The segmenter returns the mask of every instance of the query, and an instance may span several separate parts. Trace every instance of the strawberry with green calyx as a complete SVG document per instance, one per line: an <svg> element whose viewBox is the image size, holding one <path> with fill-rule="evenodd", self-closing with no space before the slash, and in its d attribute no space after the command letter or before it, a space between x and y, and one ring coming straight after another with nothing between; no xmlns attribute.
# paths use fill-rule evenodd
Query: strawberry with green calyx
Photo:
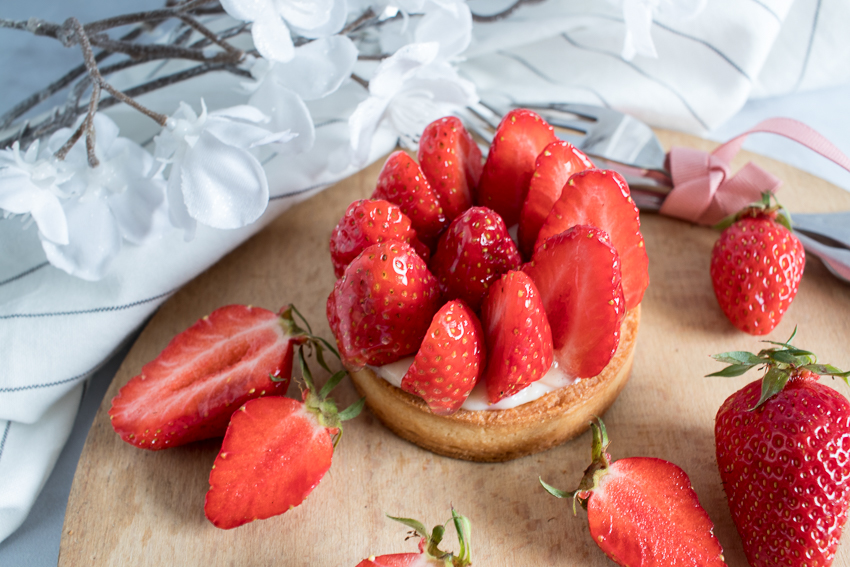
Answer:
<svg viewBox="0 0 850 567"><path fill-rule="evenodd" d="M709 376L739 376L755 366L765 368L765 375L730 396L719 409L715 421L715 436L717 461L732 516L742 540L745 553L751 566L829 566L833 561L850 505L850 403L835 390L818 382L820 375L840 377L847 381L849 374L827 364L819 364L814 354L790 345L793 336L785 343L765 341L775 345L756 354L738 351L714 355L714 359L731 365Z"/></svg>
<svg viewBox="0 0 850 567"><path fill-rule="evenodd" d="M665 567L673 565L684 567L725 566L722 549L713 532L713 524L700 504L686 473L676 465L660 459L643 457L634 457L612 461L606 451L609 443L604 423L598 419L596 423L591 423L593 438L591 465L586 469L578 488L571 492L560 491L539 479L544 488L551 494L559 498L572 498L574 514L577 501L587 510L590 533L594 541L617 564L626 567Z"/></svg>
<svg viewBox="0 0 850 567"><path fill-rule="evenodd" d="M298 348L298 359L307 389L303 393L303 401L282 397L271 397L251 400L234 413L209 478L210 488L205 499L205 516L218 528L231 529L258 519L264 519L281 514L300 504L318 484L331 465L333 451L342 436L342 422L357 416L363 407L363 398L341 412L328 395L347 373L343 370L333 374L321 389L317 390L305 357L305 346ZM327 370L321 342L311 343L317 361Z"/></svg>
<svg viewBox="0 0 850 567"><path fill-rule="evenodd" d="M471 565L471 549L469 545L470 533L470 525L469 520L452 509L452 521L457 532L460 549L457 555L440 550L438 546L442 541L445 531L445 525L437 525L430 533L421 522L411 519L388 516L389 518L402 523L412 529L411 536L420 538L418 553L404 553L379 556L373 556L358 563L356 567L465 567Z"/></svg>
<svg viewBox="0 0 850 567"><path fill-rule="evenodd" d="M156 450L177 446L203 439L223 436L233 413L248 400L267 395L284 395L291 377L294 346L324 341L298 325L293 315L301 316L293 306L284 307L278 314L261 308L241 305L229 305L216 310L173 338L167 347L152 361L144 365L140 374L129 381L113 400L109 413L112 426L124 441L141 448Z"/></svg>
<svg viewBox="0 0 850 567"><path fill-rule="evenodd" d="M790 217L777 201L772 205L771 193L765 193L762 200L729 217L716 226L723 231L712 249L710 274L715 295L722 310L735 327L750 334L763 335L774 330L796 295L805 265L805 250L791 230Z"/></svg>

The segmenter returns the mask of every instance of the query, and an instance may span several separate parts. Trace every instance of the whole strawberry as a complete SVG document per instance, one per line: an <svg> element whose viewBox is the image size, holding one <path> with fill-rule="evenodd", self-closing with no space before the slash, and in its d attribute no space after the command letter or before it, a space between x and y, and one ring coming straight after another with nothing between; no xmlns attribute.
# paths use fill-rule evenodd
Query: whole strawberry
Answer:
<svg viewBox="0 0 850 567"><path fill-rule="evenodd" d="M456 530L460 549L457 555L439 549L439 545L442 541L445 531L445 525L437 525L430 533L422 523L417 520L387 516L413 529L411 537L419 537L419 553L402 553L377 556L372 556L358 563L356 567L466 567L471 565L471 552L469 543L470 533L470 525L469 520L452 509L452 521Z"/></svg>
<svg viewBox="0 0 850 567"><path fill-rule="evenodd" d="M779 205L770 206L770 195L766 193L762 203L748 207L720 225L728 224L715 244L711 256L711 279L718 302L725 315L738 329L753 335L764 335L774 330L796 295L805 264L804 247L791 231L788 218Z"/></svg>
<svg viewBox="0 0 850 567"><path fill-rule="evenodd" d="M713 531L713 523L701 505L686 473L676 465L661 459L645 457L633 457L612 461L606 451L609 443L604 423L598 419L590 424L593 433L592 460L576 490L571 492L560 491L539 479L544 488L555 497L573 499L573 513L577 500L587 511L589 530L594 542L617 564L626 567L725 567L722 549Z"/></svg>
<svg viewBox="0 0 850 567"><path fill-rule="evenodd" d="M815 355L786 343L772 343L779 346L758 353L732 352L715 355L715 359L732 365L711 376L737 376L756 366L767 368L764 377L744 387L726 400L717 413L715 427L717 461L732 516L743 542L745 554L752 567L831 566L847 516L850 490L850 403L833 389L818 382L819 373L847 378L848 374L828 365L817 364Z"/></svg>

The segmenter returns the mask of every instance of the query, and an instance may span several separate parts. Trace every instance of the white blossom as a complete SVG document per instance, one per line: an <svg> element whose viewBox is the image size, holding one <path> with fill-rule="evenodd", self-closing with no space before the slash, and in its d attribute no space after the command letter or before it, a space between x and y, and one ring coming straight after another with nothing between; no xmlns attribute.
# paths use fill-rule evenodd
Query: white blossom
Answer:
<svg viewBox="0 0 850 567"><path fill-rule="evenodd" d="M465 2L458 0L392 0L372 6L374 10L385 18L390 18L401 12L403 20L393 25L386 25L381 28L380 40L383 53L393 53L407 44L437 42L440 46L437 58L445 60L457 59L468 48L472 35L472 18L470 9ZM415 26L410 26L410 15L420 15Z"/></svg>
<svg viewBox="0 0 850 567"><path fill-rule="evenodd" d="M654 17L662 17L670 21L685 20L692 18L699 14L705 7L707 0L622 0L623 15L626 31L622 53L623 60L632 60L637 55L653 58L657 58L657 52L651 36L651 29Z"/></svg>
<svg viewBox="0 0 850 567"><path fill-rule="evenodd" d="M347 17L347 3L343 0L221 0L221 5L229 15L239 20L252 22L252 35L256 49L264 58L283 62L291 60L294 56L294 47L290 32L290 28L303 37L314 38L332 35L341 30Z"/></svg>
<svg viewBox="0 0 850 567"><path fill-rule="evenodd" d="M352 155L355 165L363 166L368 161L372 139L379 126L392 128L402 139L415 140L428 123L451 112L453 108L474 104L478 100L474 84L460 77L455 69L445 61L437 58L441 47L435 42L410 44L399 49L395 54L381 62L369 83L369 97L359 104L349 119Z"/></svg>
<svg viewBox="0 0 850 567"><path fill-rule="evenodd" d="M253 106L243 105L208 112L202 100L202 111L199 116L188 104L182 102L174 115L169 118L166 128L155 138L157 159L171 167L168 174L167 193L172 224L185 230L188 238L193 237L197 222L216 228L229 229L238 228L254 222L266 209L269 197L268 181L261 163L249 150L266 144L287 142L297 136L289 131L274 131L264 127L271 119Z"/></svg>

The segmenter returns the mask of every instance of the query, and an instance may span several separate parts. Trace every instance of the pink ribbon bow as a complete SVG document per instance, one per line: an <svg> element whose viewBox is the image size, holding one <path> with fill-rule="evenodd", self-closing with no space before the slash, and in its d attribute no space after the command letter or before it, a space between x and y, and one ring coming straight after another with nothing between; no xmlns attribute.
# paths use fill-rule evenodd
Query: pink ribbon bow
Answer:
<svg viewBox="0 0 850 567"><path fill-rule="evenodd" d="M749 204L760 200L764 191L774 192L781 186L781 180L751 162L730 177L730 164L749 134L760 132L778 134L804 145L850 171L850 159L829 141L809 126L790 118L771 118L761 122L751 129L735 137L709 153L694 149L678 147L672 148L668 155L669 165L674 187L660 208L662 214L705 225L712 225Z"/></svg>

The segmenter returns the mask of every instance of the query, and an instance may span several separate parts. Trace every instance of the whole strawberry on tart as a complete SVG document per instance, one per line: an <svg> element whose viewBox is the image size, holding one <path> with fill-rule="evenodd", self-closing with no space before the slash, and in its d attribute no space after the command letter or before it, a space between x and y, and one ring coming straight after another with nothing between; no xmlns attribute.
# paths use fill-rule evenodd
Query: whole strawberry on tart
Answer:
<svg viewBox="0 0 850 567"><path fill-rule="evenodd" d="M503 461L551 448L586 430L591 416L602 414L613 402L629 378L640 316L640 302L648 283L648 263L637 210L624 180L616 172L595 169L583 152L556 138L553 128L530 110L517 110L507 114L497 130L485 163L459 119L441 119L425 128L419 153L420 165L401 151L391 155L381 172L371 201L356 202L348 211L385 211L388 201L399 208L397 228L380 228L364 213L346 213L330 240L335 270L341 274L327 301L327 316L345 366L371 411L396 434L436 453L475 461ZM361 250L355 258L341 255L338 250ZM511 227L516 225L522 247L511 236Z"/></svg>
<svg viewBox="0 0 850 567"><path fill-rule="evenodd" d="M791 567L812 566L827 567L832 564L850 506L850 402L830 386L820 382L821 376L842 377L846 382L850 373L818 362L814 353L791 346L794 334L784 343L765 341L775 345L756 354L740 351L722 353L713 357L730 366L710 376L738 376L755 367L765 368L764 376L731 395L718 410L715 421L715 437L717 462L732 517L740 535L748 562L753 567Z"/></svg>

